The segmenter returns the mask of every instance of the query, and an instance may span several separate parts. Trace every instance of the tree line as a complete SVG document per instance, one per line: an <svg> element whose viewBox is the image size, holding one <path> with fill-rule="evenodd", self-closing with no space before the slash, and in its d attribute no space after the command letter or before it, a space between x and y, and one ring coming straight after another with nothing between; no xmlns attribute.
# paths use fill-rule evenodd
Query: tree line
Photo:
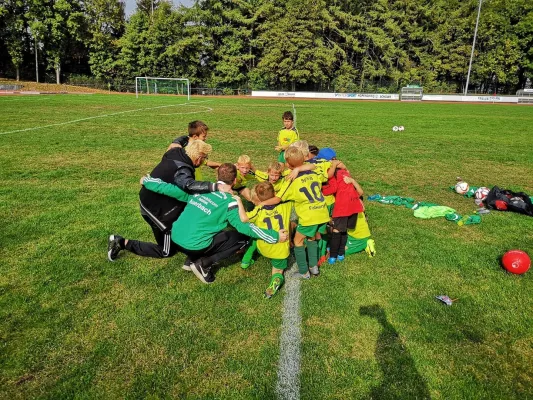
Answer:
<svg viewBox="0 0 533 400"><path fill-rule="evenodd" d="M138 0L135 12L126 19L124 3L117 0L2 0L0 4L0 75L36 80L37 75L53 75L57 84L72 74L83 75L112 86L133 81L135 76L186 77L196 86L284 90L302 90L352 92L397 92L403 85L417 83L432 92L463 92L466 81L479 0L197 0L192 7L174 7L167 1ZM512 93L531 84L533 77L533 0L483 0L469 89L484 93Z"/></svg>

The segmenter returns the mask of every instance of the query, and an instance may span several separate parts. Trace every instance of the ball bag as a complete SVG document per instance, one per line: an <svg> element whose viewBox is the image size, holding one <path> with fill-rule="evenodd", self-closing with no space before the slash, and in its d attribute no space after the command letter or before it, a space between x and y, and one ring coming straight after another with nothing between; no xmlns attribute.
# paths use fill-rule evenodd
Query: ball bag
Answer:
<svg viewBox="0 0 533 400"><path fill-rule="evenodd" d="M510 250L503 255L502 260L502 264L505 269L509 272L516 274L522 274L528 271L530 267L531 263L530 257L524 251L518 250Z"/></svg>

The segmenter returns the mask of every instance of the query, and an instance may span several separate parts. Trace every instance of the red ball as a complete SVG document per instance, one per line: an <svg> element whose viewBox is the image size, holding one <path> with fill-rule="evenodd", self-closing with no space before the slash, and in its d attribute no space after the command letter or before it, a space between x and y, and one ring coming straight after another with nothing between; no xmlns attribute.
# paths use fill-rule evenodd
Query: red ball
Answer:
<svg viewBox="0 0 533 400"><path fill-rule="evenodd" d="M509 272L516 274L522 274L528 271L531 265L531 260L527 253L523 251L519 250L510 250L503 255L502 260L502 264L505 269Z"/></svg>

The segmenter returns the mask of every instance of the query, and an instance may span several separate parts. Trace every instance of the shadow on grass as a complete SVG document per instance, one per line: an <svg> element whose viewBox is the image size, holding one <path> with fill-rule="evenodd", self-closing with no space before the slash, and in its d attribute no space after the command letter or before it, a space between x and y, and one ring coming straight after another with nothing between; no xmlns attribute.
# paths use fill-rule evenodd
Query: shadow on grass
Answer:
<svg viewBox="0 0 533 400"><path fill-rule="evenodd" d="M375 354L376 359L383 374L383 380L379 386L373 387L370 394L370 398L375 399L430 399L430 395L429 390L423 378L418 372L414 362L407 348L405 347L393 325L389 323L383 308L378 305L372 305L370 306L362 306L359 310L360 315L375 318L380 324L382 328L377 340Z"/></svg>

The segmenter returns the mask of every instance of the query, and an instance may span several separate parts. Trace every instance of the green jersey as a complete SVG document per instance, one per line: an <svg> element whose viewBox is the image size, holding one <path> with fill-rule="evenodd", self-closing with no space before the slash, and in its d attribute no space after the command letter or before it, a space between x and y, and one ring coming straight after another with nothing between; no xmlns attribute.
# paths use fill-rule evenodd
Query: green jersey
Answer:
<svg viewBox="0 0 533 400"><path fill-rule="evenodd" d="M146 189L175 198L180 201L188 203L178 219L172 224L171 240L183 248L189 250L200 250L208 247L211 243L215 234L227 228L228 223L241 233L250 237L263 240L272 244L277 243L279 236L276 231L262 229L250 223L241 222L238 211L238 204L229 193L221 192L215 192L190 195L174 185L150 177L144 179L143 184Z"/></svg>

